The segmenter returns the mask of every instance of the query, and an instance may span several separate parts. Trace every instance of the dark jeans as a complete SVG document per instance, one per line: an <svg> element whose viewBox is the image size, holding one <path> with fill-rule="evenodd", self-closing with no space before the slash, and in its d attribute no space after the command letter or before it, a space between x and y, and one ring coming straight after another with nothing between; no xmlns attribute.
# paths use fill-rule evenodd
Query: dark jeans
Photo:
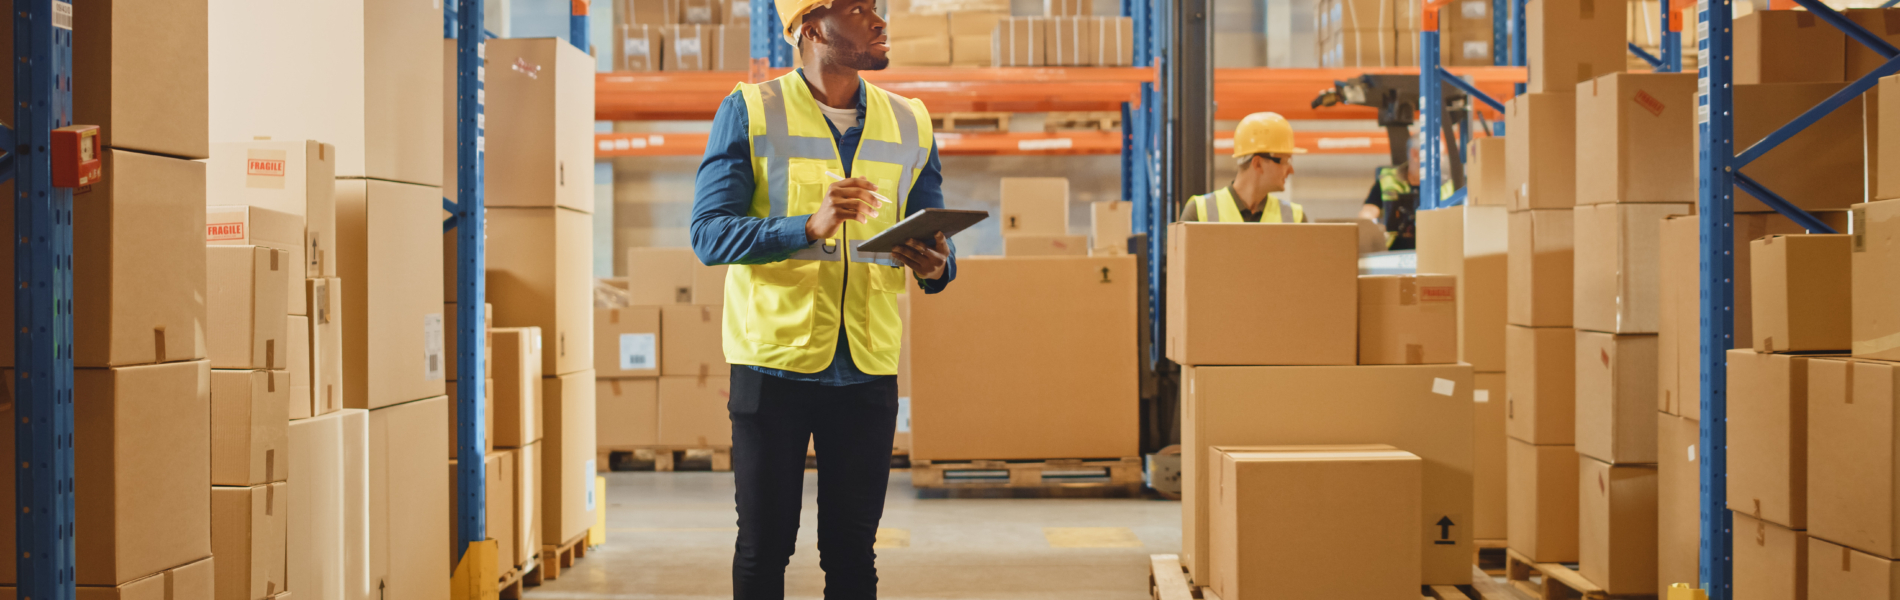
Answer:
<svg viewBox="0 0 1900 600"><path fill-rule="evenodd" d="M733 430L732 465L735 481L739 530L733 563L734 600L781 600L784 596L784 572L795 547L801 507L807 440L814 443L818 465L818 544L827 600L875 600L877 580L873 547L884 504L898 403L895 376L853 386L831 387L774 377L740 365L732 369L729 408Z"/></svg>

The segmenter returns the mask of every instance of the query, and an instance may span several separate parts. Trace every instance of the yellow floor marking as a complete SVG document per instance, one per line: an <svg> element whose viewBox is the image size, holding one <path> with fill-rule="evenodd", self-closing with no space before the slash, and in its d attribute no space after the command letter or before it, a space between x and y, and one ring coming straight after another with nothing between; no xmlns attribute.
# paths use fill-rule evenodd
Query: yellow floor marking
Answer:
<svg viewBox="0 0 1900 600"><path fill-rule="evenodd" d="M910 533L907 529L885 528L878 528L876 534L876 540L874 544L874 549L905 548L910 546Z"/></svg>
<svg viewBox="0 0 1900 600"><path fill-rule="evenodd" d="M1044 528L1044 534L1050 546L1056 548L1137 548L1145 545L1130 529L1123 527L1084 527L1082 528Z"/></svg>

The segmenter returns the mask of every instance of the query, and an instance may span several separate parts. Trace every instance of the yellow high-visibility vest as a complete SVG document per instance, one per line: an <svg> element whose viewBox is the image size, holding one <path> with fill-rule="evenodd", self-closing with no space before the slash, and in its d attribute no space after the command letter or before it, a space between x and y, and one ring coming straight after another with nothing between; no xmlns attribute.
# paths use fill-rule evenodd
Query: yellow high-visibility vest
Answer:
<svg viewBox="0 0 1900 600"><path fill-rule="evenodd" d="M1401 195L1415 191L1402 174L1402 166L1387 166L1376 169L1377 182L1380 187L1382 205L1381 224L1392 218L1392 212L1403 207L1397 205ZM1449 198L1456 190L1448 178L1441 182L1440 199ZM1394 244L1400 232L1394 231L1386 231L1386 245L1388 249ZM1414 212L1418 208L1414 205Z"/></svg>
<svg viewBox="0 0 1900 600"><path fill-rule="evenodd" d="M929 159L934 138L929 115L922 102L895 95L868 83L864 85L866 111L860 144L850 172L845 171L828 123L802 76L795 71L766 83L737 85L747 107L755 188L748 216L764 218L813 214L822 204L832 180L826 173L867 178L898 206L885 206L866 224L847 222L830 238L813 243L782 262L729 267L723 295L723 349L728 363L815 374L831 366L842 330L849 340L855 365L863 374L896 375L902 335L896 297L906 286L904 269L888 254L855 252L855 246L901 220L909 192Z"/></svg>
<svg viewBox="0 0 1900 600"><path fill-rule="evenodd" d="M1223 188L1208 195L1193 196L1190 200L1196 205L1198 221L1206 222L1247 223L1237 200L1233 195L1230 188ZM1305 221L1302 206L1270 194L1263 210L1259 223L1300 223ZM1207 200L1210 195L1214 197L1214 204L1218 207L1216 213L1210 213ZM1290 219L1284 216L1291 215Z"/></svg>

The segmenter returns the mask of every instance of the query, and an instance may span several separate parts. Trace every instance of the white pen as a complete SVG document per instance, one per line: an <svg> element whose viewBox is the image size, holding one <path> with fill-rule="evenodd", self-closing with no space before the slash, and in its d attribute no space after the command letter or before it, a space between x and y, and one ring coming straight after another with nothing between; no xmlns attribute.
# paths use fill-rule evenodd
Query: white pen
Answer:
<svg viewBox="0 0 1900 600"><path fill-rule="evenodd" d="M892 204L892 201L886 197L872 190L871 195L884 204ZM835 181L842 181L846 179L832 172L828 171L825 173Z"/></svg>

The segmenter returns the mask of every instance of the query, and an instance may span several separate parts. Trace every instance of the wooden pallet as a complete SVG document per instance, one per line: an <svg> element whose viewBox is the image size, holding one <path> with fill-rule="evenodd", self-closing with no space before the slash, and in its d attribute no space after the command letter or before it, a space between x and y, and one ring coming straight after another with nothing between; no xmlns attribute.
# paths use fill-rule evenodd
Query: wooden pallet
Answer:
<svg viewBox="0 0 1900 600"><path fill-rule="evenodd" d="M1082 131L1119 131L1121 127L1121 116L1119 112L1049 112L1045 119L1045 132Z"/></svg>
<svg viewBox="0 0 1900 600"><path fill-rule="evenodd" d="M1118 459L1062 459L1011 461L980 460L972 461L937 461L914 459L910 462L913 487L947 489L1078 487L1126 488L1137 492L1142 484L1142 461L1138 456Z"/></svg>
<svg viewBox="0 0 1900 600"><path fill-rule="evenodd" d="M1210 588L1194 586L1189 582L1185 568L1181 566L1177 555L1167 554L1150 555L1150 584L1152 600L1220 600ZM1482 587L1466 586L1421 586L1421 596L1426 599L1447 600L1518 600L1495 592L1485 592Z"/></svg>
<svg viewBox="0 0 1900 600"><path fill-rule="evenodd" d="M499 597L503 600L520 600L525 592L526 587L531 585L538 586L541 582L536 561L530 560L524 564L509 570L501 576L498 585ZM528 582L531 574L533 578L532 583Z"/></svg>
<svg viewBox="0 0 1900 600"><path fill-rule="evenodd" d="M586 543L588 538L588 534L584 533L559 546L542 546L539 574L540 581L559 579L563 570L570 568L580 559L586 556L589 549Z"/></svg>
<svg viewBox="0 0 1900 600"><path fill-rule="evenodd" d="M948 131L1005 132L1009 131L1012 113L1002 112L953 112L932 115L933 129L940 132Z"/></svg>
<svg viewBox="0 0 1900 600"><path fill-rule="evenodd" d="M1535 563L1516 550L1506 549L1506 578L1515 590L1536 600L1620 600L1653 599L1657 597L1652 594L1610 594L1583 577L1574 569L1567 565L1559 563Z"/></svg>
<svg viewBox="0 0 1900 600"><path fill-rule="evenodd" d="M1506 570L1506 558L1507 542L1503 540L1475 540L1474 545L1476 549L1474 563L1479 571L1488 575L1499 576L1504 575Z"/></svg>
<svg viewBox="0 0 1900 600"><path fill-rule="evenodd" d="M622 452L632 453L635 460L653 462L655 472L671 472L676 470L676 465L685 458L682 454L710 454L711 471L720 472L731 471L730 447L713 447L662 446L658 447L616 447L597 450L597 465L610 465L612 454ZM601 472L608 470L597 467Z"/></svg>

